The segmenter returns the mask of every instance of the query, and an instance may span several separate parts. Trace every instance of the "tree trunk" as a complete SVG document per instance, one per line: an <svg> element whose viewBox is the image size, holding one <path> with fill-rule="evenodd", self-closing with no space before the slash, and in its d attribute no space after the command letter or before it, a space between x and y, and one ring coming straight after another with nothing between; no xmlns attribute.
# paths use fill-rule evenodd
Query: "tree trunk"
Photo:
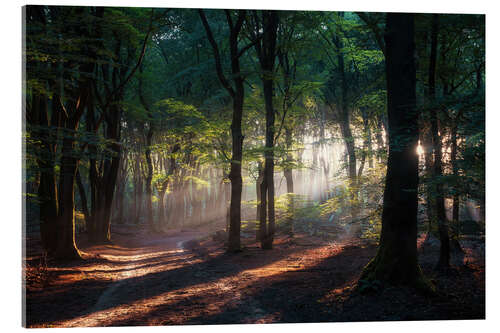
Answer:
<svg viewBox="0 0 500 333"><path fill-rule="evenodd" d="M78 120L73 117L66 121L66 129L68 130L63 140L60 173L59 177L60 181L59 188L60 195L58 216L57 221L57 246L55 256L58 259L80 259L81 255L75 243L74 202L74 191L75 179L78 166L78 160L74 157L75 143L75 132L78 126Z"/></svg>
<svg viewBox="0 0 500 333"><path fill-rule="evenodd" d="M77 170L76 176L76 180L79 192L80 199L85 221L86 228L87 230L89 220L90 218L90 214L88 208L87 197L86 195L84 186L82 182L81 177L79 170Z"/></svg>
<svg viewBox="0 0 500 333"><path fill-rule="evenodd" d="M274 145L275 133L274 129L275 115L275 111L273 107L273 97L274 89L273 74L276 56L276 47L278 20L278 15L276 11L262 10L262 25L263 33L262 40L255 44L262 72L261 81L262 79L266 114L266 148L265 153L264 180L261 189L261 197L260 236L261 247L264 249L272 249L274 239L275 227L275 206L274 199L275 195L274 180ZM265 210L267 206L268 220L266 224L266 215ZM265 196L267 193L267 201ZM257 21L256 13L255 17Z"/></svg>
<svg viewBox="0 0 500 333"><path fill-rule="evenodd" d="M257 203L256 216L257 225L256 230L256 241L259 242L261 238L260 224L261 208L262 203L261 200L262 193L261 190L262 183L264 179L264 170L262 164L262 163L259 159L258 164L258 177L256 181L256 199Z"/></svg>
<svg viewBox="0 0 500 333"><path fill-rule="evenodd" d="M380 164L382 161L382 157L386 151L384 144L382 132L383 132L383 126L382 117L381 115L377 115L377 126L378 128L375 134L376 139L377 143L377 159Z"/></svg>
<svg viewBox="0 0 500 333"><path fill-rule="evenodd" d="M453 191L452 218L452 222L456 231L455 234L455 239L460 235L459 208L460 204L459 197L459 184L458 180L459 174L458 175L457 154L457 129L459 120L457 115L457 117L454 121L451 132L451 154L450 158L452 165L453 176L455 177L455 184L453 187Z"/></svg>
<svg viewBox="0 0 500 333"><path fill-rule="evenodd" d="M142 77L143 69L143 65L139 66L140 75L138 82L138 93L140 101L142 105L145 109L147 113L148 119L148 129L146 137L146 146L145 155L147 167L147 173L145 182L146 198L146 216L147 222L150 232L154 232L153 210L152 199L152 189L153 167L151 152L152 139L153 135L153 123L152 114L149 106L144 95L143 88L143 81Z"/></svg>
<svg viewBox="0 0 500 333"><path fill-rule="evenodd" d="M54 253L57 242L56 232L56 223L58 212L58 194L56 181L55 164L55 145L50 143L51 139L47 129L49 125L47 109L47 103L44 97L37 94L32 98L32 109L31 120L40 127L38 130L33 130L33 134L40 143L40 148L43 152L43 156L37 159L37 164L40 170L40 182L38 188L38 198L40 202L40 231L43 249L49 253ZM53 113L58 112L54 106ZM51 120L51 125L56 125ZM52 135L57 135L57 133L52 133Z"/></svg>
<svg viewBox="0 0 500 333"><path fill-rule="evenodd" d="M437 267L441 269L446 269L449 267L450 253L450 249L448 229L445 210L445 203L443 191L443 185L440 178L442 175L442 144L439 125L438 112L435 105L432 105L430 110L431 120L431 127L434 151L434 178L438 177L433 181L436 183L435 188L436 189L435 208L438 225L438 230L441 244L440 249L440 255ZM432 14L431 41L431 49L429 69L429 95L431 103L435 103L435 90L436 62L437 56L438 28L438 14Z"/></svg>
<svg viewBox="0 0 500 333"><path fill-rule="evenodd" d="M234 87L231 87L223 72L221 58L219 52L217 43L214 38L210 27L204 14L203 10L199 9L199 14L213 50L216 68L216 70L219 80L232 98L233 102L233 111L231 127L232 141L232 150L231 163L229 177L231 184L231 198L229 214L228 252L235 252L240 251L241 205L242 185L241 166L242 158L243 138L241 126L243 113L244 93L244 79L241 73L239 59L243 53L248 48L238 49L238 37L241 31L246 15L246 10L238 10L236 22L232 19L231 10L225 10L229 31L229 44L231 64L231 71Z"/></svg>
<svg viewBox="0 0 500 333"><path fill-rule="evenodd" d="M345 144L348 156L348 175L351 183L354 183L356 179L356 165L355 144L351 129L350 128L350 117L347 98L348 87L347 86L347 79L345 74L345 70L343 48L343 44L342 39L336 36L334 41L338 51L337 59L338 63L338 70L341 83L340 118L339 116L341 133ZM343 13L339 14L343 17Z"/></svg>
<svg viewBox="0 0 500 333"><path fill-rule="evenodd" d="M416 101L416 72L414 56L414 14L388 13L386 21L386 68L389 126L389 152L382 218L382 228L379 247L376 255L364 269L360 280L378 280L386 283L422 286L422 276L417 259L417 226L418 160L416 149L418 138L418 117L415 105Z"/></svg>
<svg viewBox="0 0 500 333"><path fill-rule="evenodd" d="M145 182L146 192L146 213L147 223L150 231L154 231L153 217L152 198L152 187L153 167L151 157L151 150L152 138L153 132L152 125L150 122L146 140L146 146L145 155L147 167L147 174Z"/></svg>
<svg viewBox="0 0 500 333"><path fill-rule="evenodd" d="M284 176L286 180L287 186L288 200L287 205L288 215L286 223L287 225L287 232L290 237L292 237L294 233L293 222L294 200L294 195L293 197L294 190L294 186L292 168L291 163L293 162L293 158L290 152L292 145L292 132L289 127L285 127L285 141L287 152L287 162L284 169ZM326 166L323 160L323 167L326 177L328 177L327 172ZM328 190L328 184L327 187Z"/></svg>
<svg viewBox="0 0 500 333"><path fill-rule="evenodd" d="M243 80L237 85L240 86L237 90L238 92L233 101L233 117L231 127L233 145L232 146L232 157L229 177L231 184L231 194L229 214L229 220L228 251L233 252L240 251L241 206L242 184L241 168L243 141L241 126L243 110L243 99L244 93Z"/></svg>

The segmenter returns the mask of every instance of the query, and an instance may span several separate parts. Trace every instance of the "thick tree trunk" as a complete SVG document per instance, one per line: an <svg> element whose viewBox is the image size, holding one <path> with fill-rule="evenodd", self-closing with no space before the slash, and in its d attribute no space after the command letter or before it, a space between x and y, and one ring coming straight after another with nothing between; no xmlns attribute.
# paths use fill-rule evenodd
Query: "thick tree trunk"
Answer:
<svg viewBox="0 0 500 333"><path fill-rule="evenodd" d="M382 218L382 228L379 248L377 254L364 269L360 280L378 280L391 284L422 285L422 277L417 258L417 212L418 178L418 158L416 152L416 148L418 140L418 117L415 105L416 101L416 72L414 58L414 14L387 13L386 23L386 62L389 128L389 152Z"/></svg>
<svg viewBox="0 0 500 333"><path fill-rule="evenodd" d="M69 259L80 259L81 255L76 245L75 240L74 202L74 189L76 174L78 166L78 160L74 157L75 141L75 132L78 126L78 120L72 118L67 121L66 129L68 130L63 140L60 173L59 177L60 181L59 188L60 195L58 216L57 221L57 245L55 254L55 258L64 260Z"/></svg>
<svg viewBox="0 0 500 333"><path fill-rule="evenodd" d="M95 205L92 209L93 229L88 235L92 243L109 243L111 239L110 231L112 210L121 156L120 134L121 128L121 109L117 106L113 106L108 110L109 114L105 121L106 125L105 136L108 141L108 149L112 152L112 156L102 161L101 174L97 176Z"/></svg>

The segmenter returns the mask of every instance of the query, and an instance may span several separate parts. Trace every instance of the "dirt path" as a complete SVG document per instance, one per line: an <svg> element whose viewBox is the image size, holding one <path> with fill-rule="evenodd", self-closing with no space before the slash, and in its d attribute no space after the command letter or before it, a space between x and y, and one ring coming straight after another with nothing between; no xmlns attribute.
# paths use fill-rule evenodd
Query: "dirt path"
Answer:
<svg viewBox="0 0 500 333"><path fill-rule="evenodd" d="M121 271L113 278L114 282L100 295L98 300L87 315L60 323L62 327L107 326L110 320L143 312L145 304L132 307L126 303L128 294L132 293L145 295L147 286L143 283L138 283L140 277L160 271L164 272L179 267L172 262L182 260L188 261L192 256L185 247L185 243L208 236L208 232L187 231L189 232L177 232L165 237L148 239L149 236L135 238L135 247L125 254L121 253L118 255L112 251L108 252L104 251L98 255L121 266Z"/></svg>
<svg viewBox="0 0 500 333"><path fill-rule="evenodd" d="M375 255L376 247L360 240L348 239L329 241L301 234L292 240L283 236L277 237L273 251L263 251L249 238L243 240L246 250L237 254L226 254L221 243L207 239L196 242L190 241L207 235L207 232L174 232L165 236L122 230L115 234L115 245L83 248L90 254L99 254L98 258L64 266L50 267L50 272L54 275L49 284L42 288L30 290L27 296L28 314L28 327L50 327L206 324L380 320L480 318L484 315L484 262L473 259L472 253L479 253L473 244L467 245L465 258L457 265L453 274L447 277L432 276L432 268L439 249L431 247L421 254L422 269L441 287L442 296L429 300L411 290L389 288L379 295L353 293L352 288L364 266Z"/></svg>
<svg viewBox="0 0 500 333"><path fill-rule="evenodd" d="M51 279L50 284L28 292L28 324L30 320L30 296L37 296L36 298L49 307L57 303L67 303L69 309L75 309L73 299L78 296L80 290L86 297L81 302L81 306L76 306L79 313L65 314L64 305L59 304L60 317L75 317L67 320L57 320L39 325L46 326L77 327L82 326L105 326L111 318L116 318L124 314L130 313L130 295L145 295L144 288L149 287L140 281L146 276L160 272L166 272L192 262L195 253L185 248L185 244L195 240L205 238L209 235L209 231L173 231L166 235L151 235L146 230L135 231L122 228L113 233L113 245L89 246L82 241L80 246L88 260L82 265L78 264L49 268ZM140 312L142 307L136 307L134 312ZM74 292L74 296L68 288L69 286Z"/></svg>

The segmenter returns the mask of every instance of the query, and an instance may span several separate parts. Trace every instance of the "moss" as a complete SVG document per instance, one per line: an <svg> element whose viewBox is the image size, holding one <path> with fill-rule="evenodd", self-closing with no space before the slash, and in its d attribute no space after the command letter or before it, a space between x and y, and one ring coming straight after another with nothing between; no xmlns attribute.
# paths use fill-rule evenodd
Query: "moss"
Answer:
<svg viewBox="0 0 500 333"><path fill-rule="evenodd" d="M380 281L383 286L407 286L415 288L419 292L426 295L431 296L436 294L436 289L430 280L425 277L419 265L416 263L414 268L410 266L411 259L407 261L403 258L399 258L392 256L388 257L384 256L386 249L385 247L379 247L377 254L364 268L360 278L358 281L371 282ZM406 269L401 269L401 263L408 263ZM360 283L358 283L357 288L360 289Z"/></svg>

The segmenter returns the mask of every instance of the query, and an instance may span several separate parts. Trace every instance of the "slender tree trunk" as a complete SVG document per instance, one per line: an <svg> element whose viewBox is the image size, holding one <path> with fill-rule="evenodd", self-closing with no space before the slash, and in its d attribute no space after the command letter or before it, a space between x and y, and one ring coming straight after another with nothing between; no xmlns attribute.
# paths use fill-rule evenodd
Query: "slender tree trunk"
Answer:
<svg viewBox="0 0 500 333"><path fill-rule="evenodd" d="M340 117L340 126L341 132L346 148L348 156L348 174L350 181L354 184L356 177L356 165L355 144L351 129L350 128L350 117L347 98L348 89L347 80L345 73L344 55L342 50L343 48L343 44L342 39L336 36L334 41L337 47L338 51L337 59L338 63L338 74L340 79L341 85ZM343 17L343 13L339 14Z"/></svg>
<svg viewBox="0 0 500 333"><path fill-rule="evenodd" d="M136 207L135 224L139 224L141 220L142 212L142 207L143 185L140 167L140 163L138 159L137 165L138 163L138 167L137 172L139 173L137 177L137 181L135 185L136 195Z"/></svg>
<svg viewBox="0 0 500 333"><path fill-rule="evenodd" d="M217 43L214 38L210 27L204 14L203 10L199 10L199 14L213 50L216 68L216 72L221 83L231 96L233 101L233 111L231 127L232 141L232 150L231 163L229 177L231 184L231 199L229 213L229 220L228 251L233 252L240 251L241 207L242 185L241 166L242 160L243 136L241 127L243 111L244 95L244 78L241 72L239 59L243 53L248 48L238 49L238 38L244 23L246 15L246 10L238 10L236 21L234 21L230 10L225 10L229 31L229 43L232 79L234 87L230 85L223 72L221 58L219 52Z"/></svg>
<svg viewBox="0 0 500 333"><path fill-rule="evenodd" d="M77 170L76 176L76 180L79 192L80 199L83 213L84 215L86 227L87 230L90 214L88 208L87 197L86 195L84 186L82 182L81 177L79 170Z"/></svg>
<svg viewBox="0 0 500 333"><path fill-rule="evenodd" d="M456 232L456 236L458 236L460 232L459 217L459 208L460 204L459 197L458 175L457 154L457 131L458 119L455 119L454 122L451 133L451 154L450 158L452 165L453 174L455 178L455 186L453 186L453 197L452 219Z"/></svg>
<svg viewBox="0 0 500 333"><path fill-rule="evenodd" d="M382 133L383 129L383 125L382 120L380 115L378 115L377 118L377 126L378 126L377 130L375 134L377 145L377 159L380 164L382 161L382 156L385 151L385 148Z"/></svg>
<svg viewBox="0 0 500 333"><path fill-rule="evenodd" d="M261 187L261 201L260 232L261 236L260 240L262 249L272 249L274 239L275 227L275 204L274 199L275 195L274 180L274 145L275 133L274 129L275 115L275 111L273 107L273 96L274 92L273 75L276 56L276 47L278 20L278 15L276 11L263 10L262 13L262 25L263 33L262 40L256 44L256 48L261 68L263 73L261 79L263 83L263 87L266 115L266 146L265 155L264 178L263 184ZM265 210L267 207L267 222ZM267 201L265 196L267 193ZM257 21L256 13L255 17Z"/></svg>
<svg viewBox="0 0 500 333"><path fill-rule="evenodd" d="M294 209L294 195L293 197L294 190L293 173L291 163L293 162L293 158L290 152L292 145L292 133L290 127L285 127L285 142L287 149L287 161L286 165L284 169L284 176L286 180L287 186L288 200L287 215L288 213L287 222L287 231L289 236L293 236L294 232L293 223L293 216L292 216ZM323 164L324 170L327 167Z"/></svg>
<svg viewBox="0 0 500 333"><path fill-rule="evenodd" d="M151 158L151 148L153 132L152 125L150 122L146 140L146 146L145 155L147 166L147 174L145 182L146 192L146 213L147 223L150 231L154 231L153 217L152 198L152 184L153 170L153 166Z"/></svg>
<svg viewBox="0 0 500 333"><path fill-rule="evenodd" d="M146 137L146 146L145 155L147 167L147 174L145 182L146 198L146 214L147 222L150 232L154 232L153 210L152 199L153 192L152 189L153 165L151 153L151 149L153 134L153 123L152 114L149 106L144 95L143 88L143 81L142 77L143 69L143 65L139 66L140 75L138 82L138 92L140 101L143 106L146 110L148 118L148 129Z"/></svg>
<svg viewBox="0 0 500 333"><path fill-rule="evenodd" d="M439 235L441 244L440 249L440 255L437 267L441 269L445 269L449 267L450 253L450 249L448 229L445 210L445 203L443 191L443 185L440 179L442 175L442 147L441 136L439 132L439 126L438 111L433 104L431 107L431 126L434 150L434 177L439 177L435 180L436 196L435 201ZM438 14L432 14L431 41L431 49L429 71L429 95L431 103L435 103L435 84L436 68L438 33Z"/></svg>
<svg viewBox="0 0 500 333"><path fill-rule="evenodd" d="M229 213L230 221L229 226L228 251L233 252L240 250L241 206L242 184L241 168L243 141L243 137L241 127L243 108L243 95L244 91L242 79L237 88L239 92L235 97L233 103L233 118L231 127L233 147L232 148L232 158L229 177L231 184L231 196Z"/></svg>
<svg viewBox="0 0 500 333"><path fill-rule="evenodd" d="M258 164L258 177L256 181L256 199L257 203L256 216L257 225L256 232L256 241L260 241L261 233L260 225L261 207L262 204L261 199L262 194L261 189L262 183L264 179L264 171L263 166L261 161L259 159Z"/></svg>
<svg viewBox="0 0 500 333"><path fill-rule="evenodd" d="M424 157L425 177L427 178L427 182L425 185L425 192L427 223L427 238L433 233L432 227L436 220L435 203L435 192L433 184L432 186L432 181L434 173L433 151L432 144L432 137L430 125L430 121L424 119L424 124L422 130L421 128L422 133L421 137L422 137L421 145L422 145L424 152Z"/></svg>

